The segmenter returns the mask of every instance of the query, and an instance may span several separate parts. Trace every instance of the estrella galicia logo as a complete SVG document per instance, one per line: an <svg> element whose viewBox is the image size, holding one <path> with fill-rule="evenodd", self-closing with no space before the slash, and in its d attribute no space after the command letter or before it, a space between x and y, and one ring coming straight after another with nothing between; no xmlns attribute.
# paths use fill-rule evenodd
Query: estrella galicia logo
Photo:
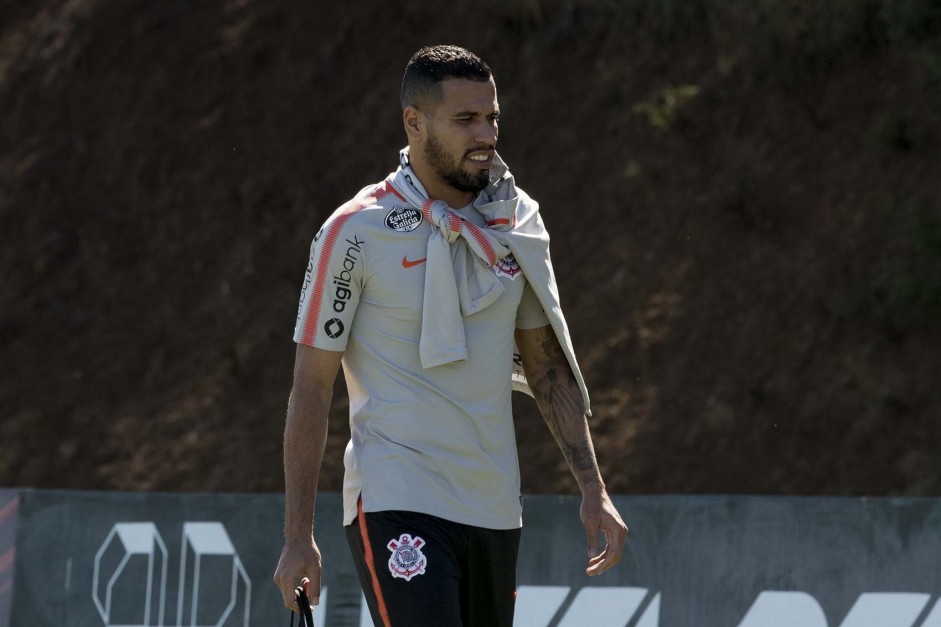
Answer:
<svg viewBox="0 0 941 627"><path fill-rule="evenodd" d="M385 219L385 224L387 228L399 232L410 232L415 230L421 223L423 218L421 212L413 208L409 208L394 206Z"/></svg>
<svg viewBox="0 0 941 627"><path fill-rule="evenodd" d="M343 322L337 318L332 318L325 323L324 330L328 337L335 339L342 335L345 329Z"/></svg>

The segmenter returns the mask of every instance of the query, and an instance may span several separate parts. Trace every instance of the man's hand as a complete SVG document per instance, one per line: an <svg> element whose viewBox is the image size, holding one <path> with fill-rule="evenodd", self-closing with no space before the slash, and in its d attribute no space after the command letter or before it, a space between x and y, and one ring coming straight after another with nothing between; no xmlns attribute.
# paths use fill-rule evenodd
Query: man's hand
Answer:
<svg viewBox="0 0 941 627"><path fill-rule="evenodd" d="M322 573L321 555L315 541L311 538L308 542L286 542L281 554L277 568L274 574L274 580L282 594L284 605L293 611L299 611L295 599L295 590L299 581L313 605L319 605Z"/></svg>
<svg viewBox="0 0 941 627"><path fill-rule="evenodd" d="M589 576L599 575L616 565L620 561L628 531L627 527L606 493L602 490L600 494L583 496L582 504L580 510L580 516L586 531L589 562L585 573ZM599 532L605 537L605 545L603 551L599 551L598 536Z"/></svg>

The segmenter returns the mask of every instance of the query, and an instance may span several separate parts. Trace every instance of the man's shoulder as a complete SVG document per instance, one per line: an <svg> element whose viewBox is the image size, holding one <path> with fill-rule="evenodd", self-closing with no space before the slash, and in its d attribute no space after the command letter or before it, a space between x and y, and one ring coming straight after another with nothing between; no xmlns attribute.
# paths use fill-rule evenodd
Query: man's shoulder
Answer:
<svg viewBox="0 0 941 627"><path fill-rule="evenodd" d="M340 226L349 224L364 227L381 226L387 214L395 208L406 204L386 180L379 183L366 186L349 200L335 210L326 222L325 226Z"/></svg>
<svg viewBox="0 0 941 627"><path fill-rule="evenodd" d="M516 218L516 223L515 230L520 232L541 233L545 233L545 226L540 215L540 204L534 199L524 190L518 186L514 188L517 195Z"/></svg>

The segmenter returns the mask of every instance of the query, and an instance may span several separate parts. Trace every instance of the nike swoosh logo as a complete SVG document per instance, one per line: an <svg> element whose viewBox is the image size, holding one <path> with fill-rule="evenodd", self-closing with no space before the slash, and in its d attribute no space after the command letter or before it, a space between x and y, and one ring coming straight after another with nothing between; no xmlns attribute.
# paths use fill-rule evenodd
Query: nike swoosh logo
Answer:
<svg viewBox="0 0 941 627"><path fill-rule="evenodd" d="M408 260L407 257L403 257L402 264L403 268L411 268L421 264L425 262L426 258L419 259L412 261Z"/></svg>

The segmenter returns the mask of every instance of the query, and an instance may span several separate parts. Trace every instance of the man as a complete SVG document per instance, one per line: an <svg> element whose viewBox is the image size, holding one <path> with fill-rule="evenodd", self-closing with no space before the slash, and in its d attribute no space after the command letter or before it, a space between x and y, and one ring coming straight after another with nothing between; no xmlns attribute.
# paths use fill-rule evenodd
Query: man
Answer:
<svg viewBox="0 0 941 627"><path fill-rule="evenodd" d="M376 627L512 626L516 563L521 523L519 472L511 409L511 377L522 386L524 373L513 373L514 339L528 384L582 491L581 517L588 539L587 575L599 575L620 560L627 529L608 496L597 465L587 423L588 399L561 312L538 205L519 189L495 150L500 112L491 69L473 53L451 45L419 49L406 68L401 94L408 146L400 155L401 166L382 183L368 186L329 218L313 242L295 333L297 345L293 390L289 401L284 444L286 495L285 545L274 577L288 608L295 608L293 591L300 579L315 604L319 601L321 562L311 523L333 384L342 361L350 398L351 440L345 453L344 526L363 589Z"/></svg>

